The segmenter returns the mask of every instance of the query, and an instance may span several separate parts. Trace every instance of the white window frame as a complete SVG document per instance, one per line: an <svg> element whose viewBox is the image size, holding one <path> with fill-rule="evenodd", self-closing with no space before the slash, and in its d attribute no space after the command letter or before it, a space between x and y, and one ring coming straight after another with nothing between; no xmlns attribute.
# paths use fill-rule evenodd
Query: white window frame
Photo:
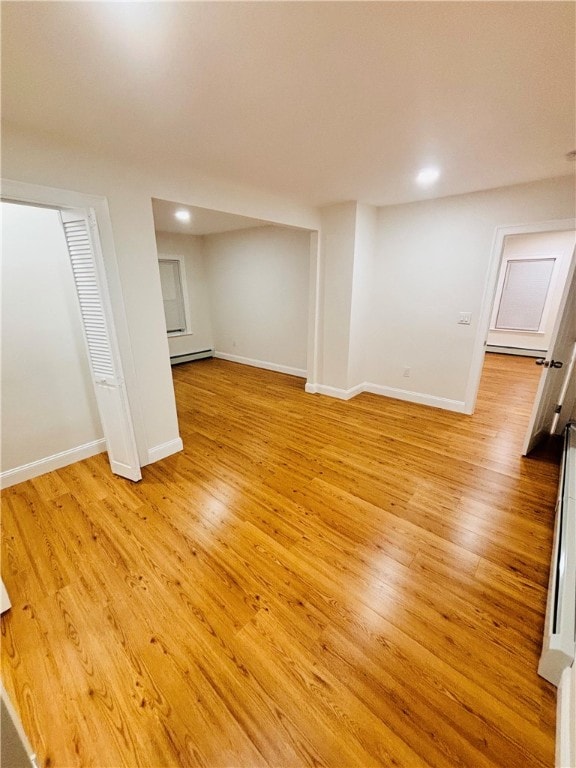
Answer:
<svg viewBox="0 0 576 768"><path fill-rule="evenodd" d="M185 257L178 255L164 253L158 255L158 263L165 261L178 262L179 266L180 277L182 294L184 311L185 327L184 331L179 331L167 332L168 338L189 335L194 335L191 329L189 299L187 287L187 279L185 265Z"/></svg>
<svg viewBox="0 0 576 768"><path fill-rule="evenodd" d="M492 332L503 334L536 334L545 335L555 285L560 261L560 255L547 253L543 254L520 255L516 254L508 256L504 255L501 262L489 329ZM496 326L497 318L499 313L509 262L514 261L540 261L542 260L554 260L554 264L538 329L536 330L500 328Z"/></svg>

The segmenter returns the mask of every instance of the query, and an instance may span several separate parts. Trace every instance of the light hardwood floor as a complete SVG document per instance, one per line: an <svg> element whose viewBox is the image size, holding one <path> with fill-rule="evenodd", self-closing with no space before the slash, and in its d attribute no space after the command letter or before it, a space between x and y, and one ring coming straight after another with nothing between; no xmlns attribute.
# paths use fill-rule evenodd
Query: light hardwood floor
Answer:
<svg viewBox="0 0 576 768"><path fill-rule="evenodd" d="M185 451L147 468L139 485L110 476L102 455L14 487L4 492L2 572L14 606L1 620L3 678L43 766L359 766L499 766L553 766L555 689L536 675L542 630L558 469L550 454L522 460L519 453L539 370L530 360L488 355L477 413L470 417L364 394L347 403L303 392L303 380L216 360L195 362L173 370Z"/></svg>

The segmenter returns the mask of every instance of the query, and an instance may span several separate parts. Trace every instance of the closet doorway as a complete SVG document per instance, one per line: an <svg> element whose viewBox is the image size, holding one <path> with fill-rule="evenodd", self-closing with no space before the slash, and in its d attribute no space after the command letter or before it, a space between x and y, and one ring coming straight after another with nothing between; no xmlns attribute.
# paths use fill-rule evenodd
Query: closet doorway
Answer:
<svg viewBox="0 0 576 768"><path fill-rule="evenodd" d="M49 204L51 190L33 187L8 195L4 184L3 212L3 441L1 482L5 487L106 450L113 472L133 480L139 480L141 475L132 422L115 334L94 211ZM41 198L43 205L37 205L28 196Z"/></svg>

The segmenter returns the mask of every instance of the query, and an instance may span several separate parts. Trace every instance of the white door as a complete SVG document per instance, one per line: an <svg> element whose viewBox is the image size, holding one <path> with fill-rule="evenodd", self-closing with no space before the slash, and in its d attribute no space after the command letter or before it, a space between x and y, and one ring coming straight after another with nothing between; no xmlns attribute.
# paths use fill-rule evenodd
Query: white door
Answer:
<svg viewBox="0 0 576 768"><path fill-rule="evenodd" d="M79 210L64 209L60 212L79 302L95 394L107 448L111 468L114 473L135 481L140 480L141 474L129 405L114 329L111 309L107 301L107 293L100 289L106 279L99 249L99 241L94 214Z"/></svg>
<svg viewBox="0 0 576 768"><path fill-rule="evenodd" d="M552 335L551 344L546 358L536 361L543 369L523 449L523 455L527 455L541 439L552 432L557 407L560 403L562 391L568 389L569 382L565 385L567 372L570 376L570 363L576 339L576 251L568 274L566 285Z"/></svg>

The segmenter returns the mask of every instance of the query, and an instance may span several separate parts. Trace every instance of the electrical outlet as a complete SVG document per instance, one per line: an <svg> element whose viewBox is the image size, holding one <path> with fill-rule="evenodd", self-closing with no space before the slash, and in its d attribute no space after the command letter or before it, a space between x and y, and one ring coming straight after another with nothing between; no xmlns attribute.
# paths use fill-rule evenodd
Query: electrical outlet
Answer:
<svg viewBox="0 0 576 768"><path fill-rule="evenodd" d="M470 325L471 323L471 313L469 312L460 312L459 315L458 324Z"/></svg>
<svg viewBox="0 0 576 768"><path fill-rule="evenodd" d="M405 367L403 371L403 377L410 377L410 370L412 370L408 367Z"/></svg>

